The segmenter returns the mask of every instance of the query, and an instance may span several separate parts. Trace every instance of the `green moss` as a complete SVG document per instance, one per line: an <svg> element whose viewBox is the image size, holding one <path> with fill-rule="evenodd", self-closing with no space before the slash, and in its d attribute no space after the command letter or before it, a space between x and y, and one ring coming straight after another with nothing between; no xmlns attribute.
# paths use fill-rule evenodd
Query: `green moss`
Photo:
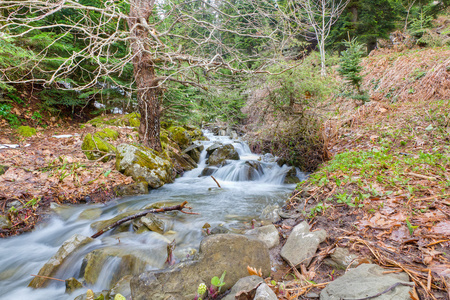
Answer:
<svg viewBox="0 0 450 300"><path fill-rule="evenodd" d="M130 118L129 121L129 126L133 127L137 127L137 129L140 125L140 119L135 117L134 118Z"/></svg>
<svg viewBox="0 0 450 300"><path fill-rule="evenodd" d="M108 140L115 140L119 137L119 133L116 131L109 128L103 128L102 131L96 132L95 135L103 139Z"/></svg>
<svg viewBox="0 0 450 300"><path fill-rule="evenodd" d="M100 158L108 153L112 153L116 152L116 148L110 144L100 137L95 135L87 134L83 140L82 149L89 160L95 160ZM102 161L108 161L109 157L108 156L104 158L103 157Z"/></svg>
<svg viewBox="0 0 450 300"><path fill-rule="evenodd" d="M171 134L173 141L176 143L183 149L187 148L190 144L191 143L191 139L188 133L185 128L179 127L170 127L168 130Z"/></svg>
<svg viewBox="0 0 450 300"><path fill-rule="evenodd" d="M28 126L20 126L17 130L19 135L23 136L24 137L30 137L36 134L36 129Z"/></svg>

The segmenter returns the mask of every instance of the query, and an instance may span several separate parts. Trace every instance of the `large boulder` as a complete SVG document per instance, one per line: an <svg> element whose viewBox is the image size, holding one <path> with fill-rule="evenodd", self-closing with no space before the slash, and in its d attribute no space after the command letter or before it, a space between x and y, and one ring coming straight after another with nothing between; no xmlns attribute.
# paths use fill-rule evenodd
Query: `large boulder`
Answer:
<svg viewBox="0 0 450 300"><path fill-rule="evenodd" d="M38 273L39 277L35 277L28 286L33 288L37 288L46 287L49 283L50 280L44 277L54 277L56 273L69 256L76 251L93 240L92 238L83 236L76 234L64 242L55 255L42 267Z"/></svg>
<svg viewBox="0 0 450 300"><path fill-rule="evenodd" d="M264 277L269 275L271 266L269 252L265 244L261 241L255 238L242 235L232 234L222 234L216 235L208 236L202 240L200 247L198 260L179 264L175 268L152 272L147 272L134 277L131 282L132 299L137 300L151 299L154 300L170 299L175 300L189 300L194 298L199 284L203 282L209 284L213 276L220 276L226 270L226 275L224 279L225 284L222 288L222 291L230 288L241 278L248 276L247 266L253 267L259 270L261 267Z"/></svg>
<svg viewBox="0 0 450 300"><path fill-rule="evenodd" d="M260 227L250 230L245 233L248 235L254 236L256 237L265 243L268 248L270 249L278 245L279 245L279 235L278 231L274 225L272 224L273 225L268 225Z"/></svg>
<svg viewBox="0 0 450 300"><path fill-rule="evenodd" d="M239 160L240 158L238 153L235 149L233 145L229 144L218 148L213 151L210 155L207 162L210 165L215 166L223 164L227 159L234 160Z"/></svg>
<svg viewBox="0 0 450 300"><path fill-rule="evenodd" d="M312 232L309 231L309 226L307 222L303 222L294 227L280 253L281 257L294 266L296 266L301 263L303 263L308 266L312 258L316 252L319 244L325 240L327 235L325 231L321 230Z"/></svg>
<svg viewBox="0 0 450 300"><path fill-rule="evenodd" d="M160 155L155 151L149 148L143 146L139 147L132 145L122 144L117 147L116 169L128 176L130 176L136 181L140 181L144 180L152 188L158 188L167 183L173 182L174 177L173 166L171 162L167 158Z"/></svg>
<svg viewBox="0 0 450 300"><path fill-rule="evenodd" d="M181 174L185 171L188 171L193 169L197 167L197 163L189 156L190 155L177 153L177 151L169 150L168 152L171 159L174 164L176 172L180 174Z"/></svg>
<svg viewBox="0 0 450 300"><path fill-rule="evenodd" d="M173 126L167 129L170 132L172 140L182 149L186 149L187 148L192 144L192 140L190 134L182 127Z"/></svg>
<svg viewBox="0 0 450 300"><path fill-rule="evenodd" d="M330 282L320 294L320 300L327 300L352 299L367 299L371 298L378 300L404 300L411 299L409 292L412 291L413 283L409 283L409 276L405 273L394 273L384 274L385 270L377 265L371 264L362 264L354 269L350 269L346 274ZM399 285L387 292L382 294L375 298L371 297L384 291L397 283L401 283Z"/></svg>

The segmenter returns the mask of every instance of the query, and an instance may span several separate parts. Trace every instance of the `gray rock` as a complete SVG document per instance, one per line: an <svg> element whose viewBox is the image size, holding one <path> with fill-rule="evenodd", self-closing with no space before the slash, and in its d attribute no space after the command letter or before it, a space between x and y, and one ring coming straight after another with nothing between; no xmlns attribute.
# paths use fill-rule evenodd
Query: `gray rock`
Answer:
<svg viewBox="0 0 450 300"><path fill-rule="evenodd" d="M168 225L161 219L154 215L155 214L150 213L140 219L140 222L144 225L150 230L161 234L169 230Z"/></svg>
<svg viewBox="0 0 450 300"><path fill-rule="evenodd" d="M295 184L300 182L300 179L296 176L297 172L295 168L296 167L291 167L286 174L284 179L284 183L287 184Z"/></svg>
<svg viewBox="0 0 450 300"><path fill-rule="evenodd" d="M119 293L127 299L132 299L130 298L131 296L130 281L132 277L132 275L127 275L122 278L111 288L109 296L109 300L113 300L116 294L120 294Z"/></svg>
<svg viewBox="0 0 450 300"><path fill-rule="evenodd" d="M360 264L359 263L358 256L354 254L351 254L348 249L336 247L333 253L330 255L331 259L324 260L324 263L335 268L340 269L346 269L351 263L353 267L355 267Z"/></svg>
<svg viewBox="0 0 450 300"><path fill-rule="evenodd" d="M223 144L221 143L216 142L214 143L206 149L207 154L207 158L217 149L223 146Z"/></svg>
<svg viewBox="0 0 450 300"><path fill-rule="evenodd" d="M116 169L128 176L130 176L136 181L140 181L145 180L151 188L158 188L167 183L173 182L174 177L173 166L171 162L166 157L162 157L155 151L149 148L143 147L138 147L126 144L122 144L117 147Z"/></svg>
<svg viewBox="0 0 450 300"><path fill-rule="evenodd" d="M222 165L227 159L232 160L240 160L239 155L237 151L235 149L233 145L229 144L228 144L215 149L210 155L207 162L209 165L214 166Z"/></svg>
<svg viewBox="0 0 450 300"><path fill-rule="evenodd" d="M290 234L285 244L282 249L280 254L283 259L295 266L303 262L307 266L308 266L313 256L317 250L319 244L325 240L327 235L325 231L323 230L312 232L309 231L309 226L306 222L302 222L295 227Z"/></svg>
<svg viewBox="0 0 450 300"><path fill-rule="evenodd" d="M248 235L252 235L256 237L260 240L264 242L269 249L270 249L278 245L279 245L279 236L278 231L274 225L265 225L267 226L258 227L254 229L250 230L245 233Z"/></svg>
<svg viewBox="0 0 450 300"><path fill-rule="evenodd" d="M279 215L280 208L281 207L277 204L273 205L269 205L264 208L260 216L258 217L262 220L268 221L272 223L274 223L280 221L281 219Z"/></svg>
<svg viewBox="0 0 450 300"><path fill-rule="evenodd" d="M267 284L263 283L257 288L254 300L276 300L278 299L275 293L270 288Z"/></svg>
<svg viewBox="0 0 450 300"><path fill-rule="evenodd" d="M96 219L101 216L102 212L102 209L100 208L89 208L80 213L80 214L77 219L80 220L92 220Z"/></svg>
<svg viewBox="0 0 450 300"><path fill-rule="evenodd" d="M57 252L40 270L38 274L40 276L50 277L54 277L54 276L60 267L63 263L71 254L75 252L83 246L94 240L91 238L76 234L62 244L63 245L59 248ZM37 288L46 287L51 280L41 277L35 277L30 283L27 287Z"/></svg>
<svg viewBox="0 0 450 300"><path fill-rule="evenodd" d="M253 291L253 293L256 293L256 289L258 288L261 283L264 283L264 281L261 277L253 275L254 276L249 276L239 279L236 283L232 288L230 292L227 296L222 299L225 300L235 300L235 298L236 294L244 292L245 293L249 293Z"/></svg>
<svg viewBox="0 0 450 300"><path fill-rule="evenodd" d="M164 299L189 300L194 299L198 285L203 282L208 284L213 276L220 276L225 271L227 272L224 280L226 284L222 287L222 291L230 288L241 278L248 276L246 266L250 266L259 270L261 268L264 276L268 276L270 272L270 261L269 252L264 243L255 238L241 235L231 234L210 235L203 239L200 245L199 256L198 260L179 264L173 268L159 271L142 273L131 280L131 288L133 300L141 300L145 299L160 300Z"/></svg>
<svg viewBox="0 0 450 300"><path fill-rule="evenodd" d="M218 170L218 168L216 167L207 167L203 169L199 177L208 176L212 175L214 172Z"/></svg>
<svg viewBox="0 0 450 300"><path fill-rule="evenodd" d="M200 155L204 148L204 147L205 146L201 145L194 144L190 146L183 151L183 154L187 154L188 155L197 163L198 163L200 159Z"/></svg>
<svg viewBox="0 0 450 300"><path fill-rule="evenodd" d="M148 189L148 183L145 181L138 181L133 183L125 185L121 185L115 188L114 191L115 192L117 196L127 196L144 194L148 194L149 190Z"/></svg>
<svg viewBox="0 0 450 300"><path fill-rule="evenodd" d="M21 209L23 206L23 205L20 201L16 200L12 201L9 201L6 205L5 210L7 211L11 209L13 207L17 209Z"/></svg>
<svg viewBox="0 0 450 300"><path fill-rule="evenodd" d="M371 264L363 264L354 269L351 269L344 275L329 283L320 295L320 300L358 299L372 296L384 291L398 282L408 284L409 278L406 273L398 273L382 274L385 270L377 265ZM390 291L372 299L379 300L407 300L411 299L409 293L412 289L412 286L399 285Z"/></svg>
<svg viewBox="0 0 450 300"><path fill-rule="evenodd" d="M130 216L134 214L139 213L139 210L135 210L131 211L128 211L120 214L110 219L98 221L91 224L90 227L95 231L100 231L100 230L105 228L126 217ZM113 230L117 231L120 231L127 230L131 221L129 221L122 224L117 228L117 227Z"/></svg>
<svg viewBox="0 0 450 300"><path fill-rule="evenodd" d="M12 224L11 223L8 217L4 215L0 215L0 228L4 229L9 228L10 228Z"/></svg>
<svg viewBox="0 0 450 300"><path fill-rule="evenodd" d="M216 226L210 230L210 234L225 234L230 232L231 231L227 228L221 225L217 225L219 226Z"/></svg>

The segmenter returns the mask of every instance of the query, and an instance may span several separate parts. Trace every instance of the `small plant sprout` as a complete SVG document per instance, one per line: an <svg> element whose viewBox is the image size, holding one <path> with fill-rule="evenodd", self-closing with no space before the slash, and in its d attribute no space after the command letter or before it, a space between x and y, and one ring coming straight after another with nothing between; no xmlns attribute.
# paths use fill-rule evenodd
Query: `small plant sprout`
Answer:
<svg viewBox="0 0 450 300"><path fill-rule="evenodd" d="M406 222L410 235L412 236L414 232L414 229L418 228L418 226L413 226L408 219L409 218L406 218Z"/></svg>
<svg viewBox="0 0 450 300"><path fill-rule="evenodd" d="M216 276L214 276L211 280L211 285L208 290L208 292L209 296L213 299L215 299L218 295L220 293L221 287L225 285L224 278L226 274L226 271L224 271L220 278Z"/></svg>
<svg viewBox="0 0 450 300"><path fill-rule="evenodd" d="M196 300L202 300L202 298L201 297L206 293L207 289L207 287L205 283L200 283L198 287L197 294L195 298L193 299Z"/></svg>

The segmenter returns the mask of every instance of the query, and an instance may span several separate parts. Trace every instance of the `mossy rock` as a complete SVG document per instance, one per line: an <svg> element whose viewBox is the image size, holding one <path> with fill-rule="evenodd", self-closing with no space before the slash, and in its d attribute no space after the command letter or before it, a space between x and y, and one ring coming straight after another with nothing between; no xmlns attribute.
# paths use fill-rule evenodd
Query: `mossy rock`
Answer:
<svg viewBox="0 0 450 300"><path fill-rule="evenodd" d="M181 149L185 149L191 145L192 141L190 136L188 132L184 128L180 127L171 127L167 130L171 133L171 136L174 142L178 144Z"/></svg>
<svg viewBox="0 0 450 300"><path fill-rule="evenodd" d="M20 126L17 130L18 134L24 137L30 137L36 135L36 129L28 126Z"/></svg>
<svg viewBox="0 0 450 300"><path fill-rule="evenodd" d="M87 122L95 127L104 127L105 125L120 126L126 126L139 127L140 123L140 114L138 113L130 113L116 118L108 119L108 116L99 116Z"/></svg>
<svg viewBox="0 0 450 300"><path fill-rule="evenodd" d="M151 188L158 188L166 183L173 182L174 177L173 166L166 153L159 153L149 148L143 146L139 147L133 145L123 144L118 146L117 150L116 165L116 169L128 176L130 176L136 181L145 180Z"/></svg>
<svg viewBox="0 0 450 300"><path fill-rule="evenodd" d="M112 145L100 137L95 134L92 136L89 132L84 139L81 147L84 152L86 156L89 160L96 160L104 156L106 156L101 160L105 162L111 158L105 155L109 153L116 153L116 148Z"/></svg>
<svg viewBox="0 0 450 300"><path fill-rule="evenodd" d="M99 137L105 140L117 140L118 136L119 138L119 133L115 130L108 128L103 128L102 130L95 133L94 135Z"/></svg>
<svg viewBox="0 0 450 300"><path fill-rule="evenodd" d="M188 132L189 136L191 137L192 141L198 140L202 140L206 139L203 134L203 133L200 129L196 128L194 129L190 129Z"/></svg>
<svg viewBox="0 0 450 300"><path fill-rule="evenodd" d="M0 176L4 174L9 168L8 166L0 165Z"/></svg>

